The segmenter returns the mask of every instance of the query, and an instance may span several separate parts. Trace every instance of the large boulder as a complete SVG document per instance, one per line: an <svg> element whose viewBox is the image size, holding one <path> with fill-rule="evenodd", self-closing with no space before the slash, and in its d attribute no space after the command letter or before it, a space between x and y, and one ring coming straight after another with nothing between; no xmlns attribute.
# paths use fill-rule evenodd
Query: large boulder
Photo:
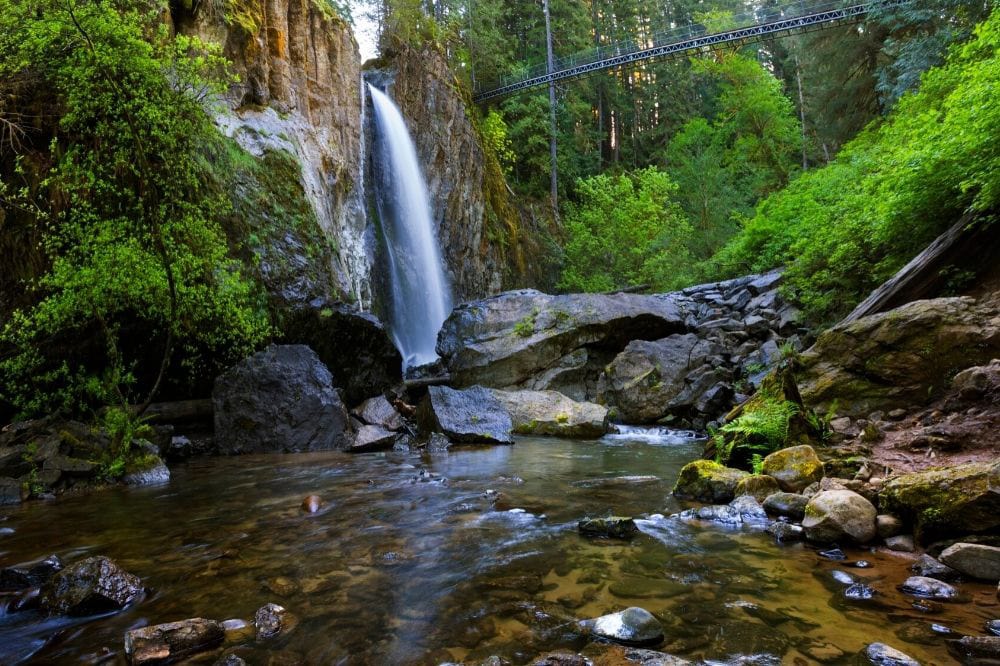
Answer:
<svg viewBox="0 0 1000 666"><path fill-rule="evenodd" d="M142 596L144 589L140 579L124 570L109 558L97 556L89 558L62 569L51 578L41 590L40 606L50 612L78 616L120 610Z"/></svg>
<svg viewBox="0 0 1000 666"><path fill-rule="evenodd" d="M788 492L800 492L813 483L821 480L824 475L824 466L811 445L800 445L782 449L771 454L764 458L762 472L775 478L782 490Z"/></svg>
<svg viewBox="0 0 1000 666"><path fill-rule="evenodd" d="M750 475L746 472L726 467L714 461L701 459L689 463L682 468L677 481L672 491L674 496L683 499L692 499L708 503L719 504L728 503L734 499L736 487L741 480Z"/></svg>
<svg viewBox="0 0 1000 666"><path fill-rule="evenodd" d="M219 451L225 454L330 450L346 448L350 442L348 414L333 384L333 376L312 349L303 345L272 345L229 369L216 379L213 394L215 437Z"/></svg>
<svg viewBox="0 0 1000 666"><path fill-rule="evenodd" d="M287 313L282 324L284 342L290 344L304 344L313 349L327 367L336 370L339 387L347 404L354 405L370 397L378 395L402 381L402 359L382 323L373 314L360 312L342 303L315 302Z"/></svg>
<svg viewBox="0 0 1000 666"><path fill-rule="evenodd" d="M882 509L907 518L914 524L917 536L922 539L990 531L1000 526L1000 462L989 463L981 462L938 468L896 476L887 480L881 490L879 498Z"/></svg>
<svg viewBox="0 0 1000 666"><path fill-rule="evenodd" d="M608 409L601 405L573 400L556 391L513 391L493 390L493 394L500 403L504 405L511 417L514 432L521 434L547 435L586 439L602 437L608 431Z"/></svg>
<svg viewBox="0 0 1000 666"><path fill-rule="evenodd" d="M513 425L509 412L490 389L479 386L458 390L443 386L430 386L427 397L421 404L418 414L422 429L429 432L441 432L453 442L462 443L481 443L512 444Z"/></svg>
<svg viewBox="0 0 1000 666"><path fill-rule="evenodd" d="M212 649L221 644L226 634L218 621L201 618L193 618L185 620L144 627L127 631L124 640L124 651L132 665L147 665L172 663L194 654Z"/></svg>
<svg viewBox="0 0 1000 666"><path fill-rule="evenodd" d="M830 490L820 492L811 498L806 506L802 523L807 539L821 543L831 543L846 539L859 543L866 543L876 536L875 520L877 512L874 506L862 496L849 490Z"/></svg>
<svg viewBox="0 0 1000 666"><path fill-rule="evenodd" d="M705 397L709 391L720 384L727 386L733 379L733 371L721 363L708 363L710 357L721 357L722 346L691 333L674 335L654 341L638 340L630 342L605 369L599 385L599 400L616 407L620 418L627 423L651 423L669 414L692 413L717 415L726 411L731 406L732 390L715 391L712 397Z"/></svg>
<svg viewBox="0 0 1000 666"><path fill-rule="evenodd" d="M977 302L974 298L962 297L916 301L892 310L837 325L821 334L814 346L801 355L800 387L806 403L818 409L825 409L836 403L838 414L855 417L865 416L875 411L888 411L899 408L908 409L928 402L947 388L956 369L985 364L1000 354L1000 312L995 304Z"/></svg>
<svg viewBox="0 0 1000 666"><path fill-rule="evenodd" d="M942 563L970 577L993 581L1000 580L1000 548L988 545L959 542L946 548L938 557Z"/></svg>
<svg viewBox="0 0 1000 666"><path fill-rule="evenodd" d="M652 296L629 294L587 294L549 295L533 290L519 290L464 304L456 308L445 322L438 338L437 349L457 386L483 385L498 388L558 389L582 383L583 366L596 365L592 374L595 379L603 365L633 340L656 340L685 330L684 314L672 295Z"/></svg>

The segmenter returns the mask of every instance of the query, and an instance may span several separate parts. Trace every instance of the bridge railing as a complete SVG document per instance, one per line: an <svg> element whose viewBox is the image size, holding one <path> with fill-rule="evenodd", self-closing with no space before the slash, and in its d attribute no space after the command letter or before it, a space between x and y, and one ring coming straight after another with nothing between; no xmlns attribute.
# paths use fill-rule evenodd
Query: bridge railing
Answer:
<svg viewBox="0 0 1000 666"><path fill-rule="evenodd" d="M581 67L627 54L685 41L709 34L708 28L701 24L690 24L653 33L640 44L632 40L625 40L597 47L566 56L555 58L553 64L553 73ZM733 27L722 30L716 30L712 34L729 32L749 26L762 25L839 9L858 3L842 0L801 0L784 5L759 9L734 15L730 18ZM476 96L498 89L519 84L548 74L546 63L541 62L520 68L489 83L476 85Z"/></svg>

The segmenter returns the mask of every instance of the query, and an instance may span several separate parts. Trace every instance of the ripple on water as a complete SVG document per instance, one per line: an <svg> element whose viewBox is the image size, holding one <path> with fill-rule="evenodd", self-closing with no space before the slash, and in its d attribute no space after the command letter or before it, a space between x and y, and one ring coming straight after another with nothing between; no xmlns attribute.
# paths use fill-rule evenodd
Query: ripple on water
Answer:
<svg viewBox="0 0 1000 666"><path fill-rule="evenodd" d="M873 566L841 576L845 563L822 558L804 544L779 545L758 530L734 529L669 516L682 508L668 494L680 468L701 453L701 442L688 438L656 442L630 433L592 442L523 439L514 447L465 447L431 458L413 454L309 454L200 460L175 468L170 486L107 492L13 509L7 523L15 532L4 537L4 563L33 560L57 552L66 562L99 553L113 558L155 590L141 605L112 616L70 622L23 613L0 616L0 663L14 663L34 652L38 663L76 662L106 646L119 650L127 627L197 617L249 619L264 602L278 602L300 619L297 628L282 641L246 646L248 661L294 663L428 664L501 655L519 664L551 649L581 650L587 643L576 622L638 605L652 612L667 629L666 651L712 663L833 662L850 659L872 640L887 642L925 663L948 663L945 634L931 627L932 621L959 633L981 634L985 622L999 615L993 588L961 584L976 604L944 604L925 615L895 588L908 576L907 561L894 554L845 550L852 562L862 557ZM575 527L580 517L633 515L641 532L628 541L583 538ZM870 585L879 595L861 604L843 597L848 581ZM323 507L313 515L300 510L301 498L316 494Z"/></svg>

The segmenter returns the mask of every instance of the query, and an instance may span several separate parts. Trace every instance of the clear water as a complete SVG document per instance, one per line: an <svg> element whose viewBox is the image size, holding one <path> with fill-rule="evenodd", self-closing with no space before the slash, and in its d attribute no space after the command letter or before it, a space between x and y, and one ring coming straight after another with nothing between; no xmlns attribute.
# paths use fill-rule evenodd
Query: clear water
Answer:
<svg viewBox="0 0 1000 666"><path fill-rule="evenodd" d="M927 664L951 663L943 638L930 632L932 621L961 632L981 634L984 621L1000 615L994 586L962 584L970 603L944 605L938 614L919 613L894 587L908 575L906 560L893 554L848 551L849 562L863 557L875 566L862 570L825 560L804 544L778 546L761 533L684 522L668 516L683 508L668 494L680 467L701 451L698 442L617 438L594 442L525 438L512 447L467 448L441 454L303 454L204 459L176 468L169 486L104 492L13 508L1 525L16 531L0 538L0 561L7 564L58 553L66 561L97 553L110 556L154 589L144 601L121 613L72 624L24 613L0 616L0 664L25 659L41 664L80 663L106 646L120 653L123 633L130 627L196 617L249 619L263 603L278 602L299 618L288 637L239 649L250 664L431 664L501 655L519 664L551 649L583 649L587 643L573 622L639 604L661 618L667 630L666 651L691 658L726 660L734 654L770 654L784 663L850 663L868 641L885 641ZM643 515L640 534L630 542L589 540L577 535L578 518L608 514ZM881 594L866 605L847 603L830 574L838 569L871 583ZM298 508L303 497L315 493L326 503L318 514L307 515Z"/></svg>
<svg viewBox="0 0 1000 666"><path fill-rule="evenodd" d="M452 307L450 289L444 274L442 259L432 224L426 184L417 159L416 150L400 111L388 96L369 84L376 125L374 153L377 161L375 195L381 227L386 243L391 294L391 310L388 317L390 330L407 368L433 362L437 357L435 347L437 334Z"/></svg>

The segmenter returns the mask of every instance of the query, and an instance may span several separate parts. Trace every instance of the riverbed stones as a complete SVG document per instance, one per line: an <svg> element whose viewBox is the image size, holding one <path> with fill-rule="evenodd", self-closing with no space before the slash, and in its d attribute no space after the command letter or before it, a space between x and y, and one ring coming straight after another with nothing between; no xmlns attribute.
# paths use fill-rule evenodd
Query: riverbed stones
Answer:
<svg viewBox="0 0 1000 666"><path fill-rule="evenodd" d="M86 559L65 568L54 575L42 589L40 602L42 607L50 612L71 615L86 615L119 610L140 598L144 590L140 579L124 570L107 557L98 556Z"/></svg>
<svg viewBox="0 0 1000 666"><path fill-rule="evenodd" d="M358 428L347 450L352 453L378 451L392 448L399 437L398 433L379 425L364 425Z"/></svg>
<svg viewBox="0 0 1000 666"><path fill-rule="evenodd" d="M718 504L728 503L734 499L736 487L740 480L748 476L747 472L726 467L713 461L701 459L689 463L682 468L677 481L672 491L674 496L683 499L691 499L709 503Z"/></svg>
<svg viewBox="0 0 1000 666"><path fill-rule="evenodd" d="M806 506L810 498L800 494L784 492L777 492L770 495L764 500L762 505L767 512L774 515L786 517L792 520L801 521L804 516Z"/></svg>
<svg viewBox="0 0 1000 666"><path fill-rule="evenodd" d="M284 607L274 603L268 603L256 611L253 621L256 639L260 641L271 638L289 630L292 624L292 617Z"/></svg>
<svg viewBox="0 0 1000 666"><path fill-rule="evenodd" d="M513 425L509 412L490 389L479 386L458 390L443 386L431 386L428 390L428 396L421 404L418 414L422 428L430 432L440 432L456 443L479 443L512 444Z"/></svg>
<svg viewBox="0 0 1000 666"><path fill-rule="evenodd" d="M868 662L874 666L920 666L921 663L904 653L883 643L871 643L864 649L864 655Z"/></svg>
<svg viewBox="0 0 1000 666"><path fill-rule="evenodd" d="M924 598L936 600L951 600L956 598L959 594L958 589L947 583L933 578L918 576L911 576L900 586L900 590L905 593Z"/></svg>
<svg viewBox="0 0 1000 666"><path fill-rule="evenodd" d="M965 636L960 639L947 641L949 652L965 664L983 665L1000 663L1000 637L994 636Z"/></svg>
<svg viewBox="0 0 1000 666"><path fill-rule="evenodd" d="M995 620L990 620L985 623L985 628L988 633L994 636L1000 636L1000 619L993 619Z"/></svg>
<svg viewBox="0 0 1000 666"><path fill-rule="evenodd" d="M493 394L510 414L514 432L525 435L546 435L582 439L595 439L604 435L608 430L608 410L606 406L573 400L556 391L514 391L494 390Z"/></svg>
<svg viewBox="0 0 1000 666"><path fill-rule="evenodd" d="M994 581L1000 580L1000 548L987 545L960 542L952 545L940 553L939 558L942 563L972 578Z"/></svg>
<svg viewBox="0 0 1000 666"><path fill-rule="evenodd" d="M352 410L352 414L358 418L365 424L373 426L379 426L390 431L397 432L403 429L404 425L403 418L388 400L384 396L380 395L364 401L361 405Z"/></svg>
<svg viewBox="0 0 1000 666"><path fill-rule="evenodd" d="M608 538L627 539L632 537L639 531L632 517L611 516L600 518L586 518L578 522L577 526L580 533L586 536L592 536Z"/></svg>
<svg viewBox="0 0 1000 666"><path fill-rule="evenodd" d="M811 541L822 543L831 543L846 539L859 543L866 543L874 538L876 534L875 523L876 509L868 500L854 492L846 490L830 490L820 492L811 498L805 508L805 515L802 522L807 538Z"/></svg>
<svg viewBox="0 0 1000 666"><path fill-rule="evenodd" d="M224 454L308 451L343 449L350 443L348 414L334 386L331 373L310 348L303 345L272 345L229 369L216 379L212 397L214 409L215 437L219 451Z"/></svg>
<svg viewBox="0 0 1000 666"><path fill-rule="evenodd" d="M322 499L317 495L313 494L304 498L301 503L301 509L307 513L314 513L318 511L322 504Z"/></svg>
<svg viewBox="0 0 1000 666"><path fill-rule="evenodd" d="M878 495L883 508L913 521L917 538L922 540L931 537L987 532L1000 526L1000 462L976 462L910 473L888 478Z"/></svg>
<svg viewBox="0 0 1000 666"><path fill-rule="evenodd" d="M898 552L915 552L915 546L912 535L898 535L885 539L885 545L890 550Z"/></svg>
<svg viewBox="0 0 1000 666"><path fill-rule="evenodd" d="M53 554L41 560L9 566L0 570L0 589L10 589L14 590L40 586L65 567L58 556Z"/></svg>
<svg viewBox="0 0 1000 666"><path fill-rule="evenodd" d="M734 490L734 494L738 497L745 495L752 496L757 502L762 503L770 496L780 491L778 483L775 478L765 474L760 474L741 478L738 482Z"/></svg>
<svg viewBox="0 0 1000 666"><path fill-rule="evenodd" d="M765 531L773 536L776 542L781 543L799 541L804 538L804 530L800 525L779 521L774 521L765 526Z"/></svg>
<svg viewBox="0 0 1000 666"><path fill-rule="evenodd" d="M927 554L923 552L911 566L910 570L914 573L919 576L934 578L944 581L954 581L960 578L961 574L959 572Z"/></svg>
<svg viewBox="0 0 1000 666"><path fill-rule="evenodd" d="M663 640L664 632L662 626L658 619L645 609L638 607L631 607L622 611L606 615L584 622L584 627L589 629L597 636L629 646L647 646L657 644Z"/></svg>
<svg viewBox="0 0 1000 666"><path fill-rule="evenodd" d="M17 479L6 477L0 477L0 506L5 505L14 505L19 504L22 500L22 485Z"/></svg>
<svg viewBox="0 0 1000 666"><path fill-rule="evenodd" d="M131 664L136 665L168 664L198 653L212 649L221 644L225 636L224 630L217 621L203 618L193 618L185 620L144 627L127 631L124 640L125 653Z"/></svg>
<svg viewBox="0 0 1000 666"><path fill-rule="evenodd" d="M811 445L798 445L776 451L764 458L762 472L773 477L785 492L800 492L811 484L821 480L824 475L824 466Z"/></svg>

